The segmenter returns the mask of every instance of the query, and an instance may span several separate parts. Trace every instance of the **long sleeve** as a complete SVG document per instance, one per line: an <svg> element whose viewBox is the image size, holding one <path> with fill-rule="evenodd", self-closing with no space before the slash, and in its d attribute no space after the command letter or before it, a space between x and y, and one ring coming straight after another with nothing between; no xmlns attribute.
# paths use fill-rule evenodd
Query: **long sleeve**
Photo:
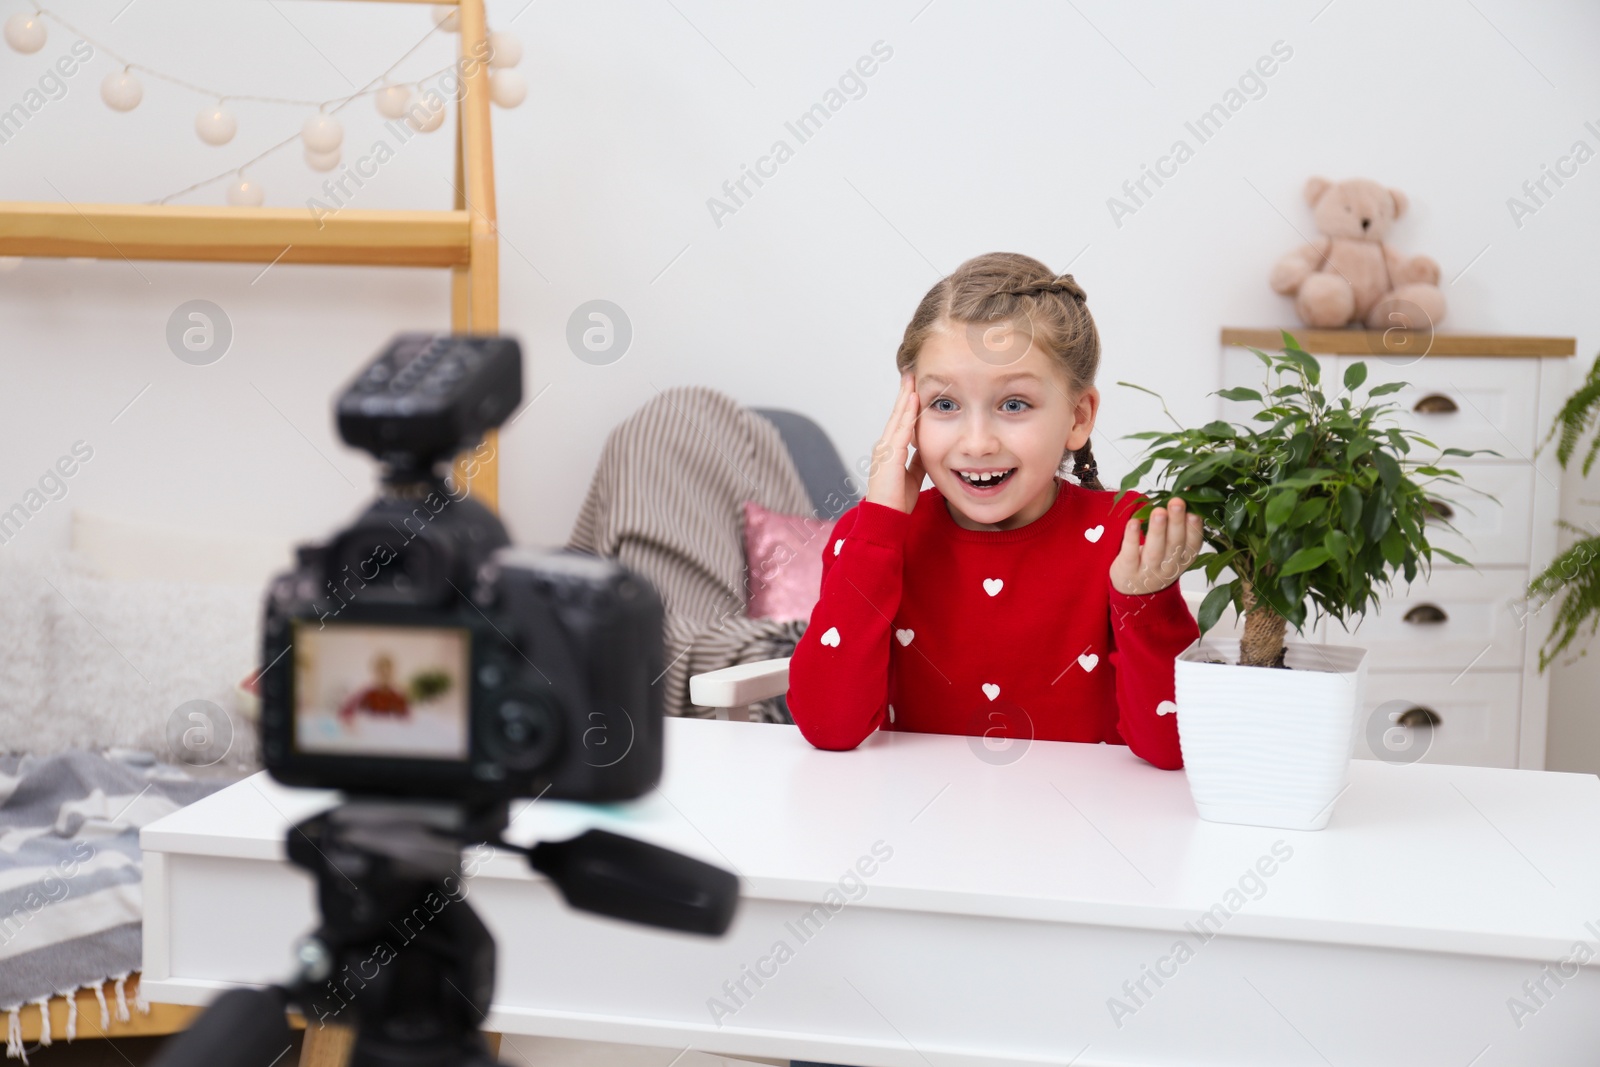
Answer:
<svg viewBox="0 0 1600 1067"><path fill-rule="evenodd" d="M1120 733L1132 752L1161 769L1178 770L1183 766L1174 705L1170 704L1175 696L1174 659L1200 635L1177 581L1155 593L1131 595L1110 589L1113 648L1109 656L1115 671Z"/></svg>
<svg viewBox="0 0 1600 1067"><path fill-rule="evenodd" d="M1133 753L1161 769L1176 770L1183 767L1175 707L1174 660L1199 634L1198 626L1185 601L1178 581L1147 594L1124 594L1112 585L1107 577L1113 646L1109 658L1115 670L1118 711L1118 731ZM1128 517L1149 501L1142 493L1130 493L1114 509L1115 529L1120 533Z"/></svg>
<svg viewBox="0 0 1600 1067"><path fill-rule="evenodd" d="M891 630L902 596L905 541L912 516L891 507L863 501L842 516L822 549L823 569L819 599L790 660L787 702L791 716L804 737L818 749L851 750L881 725L887 714Z"/></svg>

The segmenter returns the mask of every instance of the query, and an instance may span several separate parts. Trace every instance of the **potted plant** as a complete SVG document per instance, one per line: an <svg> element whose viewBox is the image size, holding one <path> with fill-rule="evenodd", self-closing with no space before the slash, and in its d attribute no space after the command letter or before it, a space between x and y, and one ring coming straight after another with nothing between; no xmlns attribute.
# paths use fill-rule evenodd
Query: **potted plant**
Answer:
<svg viewBox="0 0 1600 1067"><path fill-rule="evenodd" d="M1271 372L1262 391L1236 387L1217 391L1226 400L1260 403L1253 426L1217 420L1199 428L1126 435L1149 440L1146 458L1122 480L1119 497L1162 460L1161 486L1138 516L1176 495L1202 520L1207 547L1187 568L1205 570L1209 590L1197 614L1201 637L1180 654L1174 667L1177 722L1191 792L1201 817L1213 821L1308 830L1323 828L1348 779L1366 674L1366 649L1284 640L1289 625L1304 635L1308 601L1342 623L1380 602L1376 588L1402 570L1408 583L1439 554L1461 565L1469 561L1428 544L1425 525L1441 498L1430 486L1441 481L1462 484L1456 471L1436 465L1441 457L1494 451L1446 448L1429 463L1411 459L1412 444L1439 447L1413 431L1377 421L1394 404L1369 401L1405 387L1404 381L1376 385L1359 406L1351 399L1367 378L1365 362L1350 364L1337 397L1324 394L1318 362L1285 330L1282 356L1251 349ZM1205 637L1231 603L1244 622L1241 640ZM1225 567L1233 577L1218 582Z"/></svg>
<svg viewBox="0 0 1600 1067"><path fill-rule="evenodd" d="M1540 652L1540 673L1576 638L1581 624L1588 622L1591 637L1600 622L1600 536L1581 537L1570 547L1556 556L1547 569L1532 580L1526 595L1534 604L1528 611L1540 610L1551 598L1559 598L1556 614ZM1600 415L1600 356L1597 357L1584 382L1564 404L1542 446L1560 429L1561 434L1557 449L1557 460L1564 470L1580 437L1594 429L1595 418ZM1600 433L1590 443L1581 471L1587 477L1600 451ZM1560 526L1576 534L1594 533L1564 520L1557 520ZM1580 648L1579 656L1585 655L1587 650Z"/></svg>

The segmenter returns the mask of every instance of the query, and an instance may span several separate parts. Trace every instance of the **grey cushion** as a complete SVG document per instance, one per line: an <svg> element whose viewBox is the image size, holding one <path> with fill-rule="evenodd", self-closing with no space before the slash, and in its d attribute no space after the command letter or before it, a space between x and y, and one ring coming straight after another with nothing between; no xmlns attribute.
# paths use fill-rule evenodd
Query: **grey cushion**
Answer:
<svg viewBox="0 0 1600 1067"><path fill-rule="evenodd" d="M782 409L752 408L753 412L766 418L774 424L794 461L813 504L815 517L833 520L860 501L861 497L852 485L846 468L831 440L819 425L803 414Z"/></svg>

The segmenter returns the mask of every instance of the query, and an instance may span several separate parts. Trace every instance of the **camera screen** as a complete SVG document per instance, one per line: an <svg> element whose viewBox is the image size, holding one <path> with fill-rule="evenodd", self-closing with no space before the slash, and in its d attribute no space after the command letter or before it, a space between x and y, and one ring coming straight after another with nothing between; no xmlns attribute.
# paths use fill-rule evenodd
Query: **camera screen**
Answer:
<svg viewBox="0 0 1600 1067"><path fill-rule="evenodd" d="M460 760L468 756L470 634L466 628L336 624L317 626L298 619L293 627L295 748L302 753L350 756L384 756Z"/></svg>

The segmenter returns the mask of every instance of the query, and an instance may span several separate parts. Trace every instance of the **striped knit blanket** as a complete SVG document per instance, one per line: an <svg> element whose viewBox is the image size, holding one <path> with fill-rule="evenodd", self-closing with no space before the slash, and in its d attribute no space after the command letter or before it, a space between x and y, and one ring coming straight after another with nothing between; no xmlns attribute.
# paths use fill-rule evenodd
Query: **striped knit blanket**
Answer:
<svg viewBox="0 0 1600 1067"><path fill-rule="evenodd" d="M68 1002L67 1040L75 1036L77 989L93 987L100 998L102 1028L110 1022L102 985L114 979L118 1019L129 1020L122 982L141 965L141 860L139 828L230 783L234 777L194 778L184 770L158 763L147 753L104 754L71 749L52 756L0 755L0 1010L7 1012L7 1058L25 1058L20 1011L36 1004L42 1016L41 1045L52 1044L48 1007L51 996L62 995ZM138 1006L148 1011L140 993Z"/></svg>
<svg viewBox="0 0 1600 1067"><path fill-rule="evenodd" d="M811 515L813 507L803 481L775 425L721 392L702 386L679 386L661 392L616 426L608 437L567 547L616 559L648 578L660 592L665 606L665 714L710 717L714 712L689 703L689 677L732 665L791 655L809 620L751 619L744 614L748 598L741 502L752 499L777 512ZM752 721L792 722L781 695L751 707Z"/></svg>

